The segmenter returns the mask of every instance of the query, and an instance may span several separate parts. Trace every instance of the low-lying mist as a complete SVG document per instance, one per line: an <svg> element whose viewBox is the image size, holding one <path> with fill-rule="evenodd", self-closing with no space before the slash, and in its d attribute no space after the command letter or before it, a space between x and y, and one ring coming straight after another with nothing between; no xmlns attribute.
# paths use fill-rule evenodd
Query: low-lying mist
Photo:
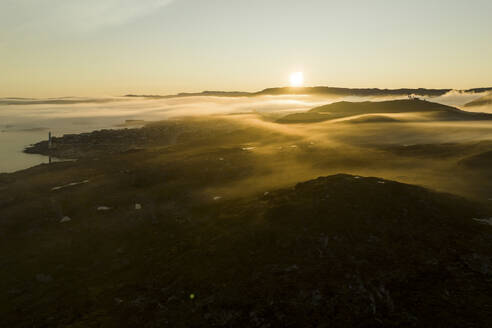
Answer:
<svg viewBox="0 0 492 328"><path fill-rule="evenodd" d="M231 97L215 97L203 96L168 98L113 98L114 101L105 101L58 104L46 103L7 105L0 106L0 172L13 171L24 168L46 161L44 157L22 154L22 149L29 144L46 139L49 130L57 136L69 133L78 133L107 128L121 128L125 120L131 120L123 127L137 127L145 121L157 121L181 118L183 122L201 121L208 128L219 122L225 122L234 132L218 133L216 139L205 139L196 150L208 159L210 149L240 150L240 156L233 155L231 160L227 152L214 155L230 165L243 168L245 173L222 185L208 186L206 193L223 197L263 192L321 176L343 172L355 174L377 176L409 183L421 184L436 189L481 198L491 198L486 192L487 184L477 184L483 177L475 170L470 170L458 163L462 160L488 149L475 146L483 140L492 140L492 124L487 121L467 122L399 122L417 113L397 113L392 116L397 121L380 123L328 122L312 124L279 124L274 120L290 113L306 111L314 107L340 101L377 101L407 98L403 97L338 97L291 95L285 96ZM455 92L429 99L459 106L481 95ZM444 144L450 143L461 145L451 149L451 156L442 156ZM415 150L415 145L435 145L422 148Z"/></svg>
<svg viewBox="0 0 492 328"><path fill-rule="evenodd" d="M254 112L279 116L293 112L308 110L314 107L340 101L356 102L361 101L378 101L400 99L405 99L407 96L378 96L371 97L312 95L280 95L278 96L232 97L199 96L166 98L138 98L132 97L78 98L34 99L5 98L0 100L0 128L2 132L17 131L24 131L28 129L49 129L56 133L71 133L111 126L120 124L125 120L161 120L174 117L219 114L228 114L250 112ZM442 96L425 98L431 101L453 106L461 106L475 99L479 98L484 94L455 91L451 91Z"/></svg>
<svg viewBox="0 0 492 328"><path fill-rule="evenodd" d="M227 121L229 126L234 126L237 132L231 133L213 145L222 150L211 158L205 151L203 155L210 161L232 161L231 165L248 168L248 172L244 177L209 189L206 194L224 197L241 196L252 193L265 192L281 187L291 186L297 182L342 172L346 173L380 177L403 182L422 185L434 189L464 195L471 198L488 199L492 197L490 193L490 183L484 181L484 171L464 166L461 161L477 154L489 151L492 147L492 124L485 122L391 123L352 124L327 122L311 124L291 124L285 125L265 121L257 115L251 114L218 116L207 119L199 119L214 125L217 121ZM227 149L242 149L243 153L238 161L235 155L228 156Z"/></svg>

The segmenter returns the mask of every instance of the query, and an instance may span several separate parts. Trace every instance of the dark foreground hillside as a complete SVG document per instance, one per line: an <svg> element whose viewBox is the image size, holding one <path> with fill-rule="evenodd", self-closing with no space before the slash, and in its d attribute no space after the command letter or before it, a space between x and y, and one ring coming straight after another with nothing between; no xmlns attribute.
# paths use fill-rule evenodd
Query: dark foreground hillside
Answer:
<svg viewBox="0 0 492 328"><path fill-rule="evenodd" d="M0 327L437 327L489 327L492 320L492 219L489 162L491 141L405 145L397 143L399 132L429 140L426 131L385 123L376 127L381 139L392 137L393 144L375 143L375 131L347 126L339 130L309 124L323 133L301 127L264 122L248 115L158 122L139 129L106 130L54 138L51 149L44 140L27 151L71 158L75 161L43 165L11 174L0 175ZM410 182L473 197L479 203L393 180ZM432 128L432 135L449 131ZM383 176L387 179L357 176L365 172L364 176ZM351 176L333 172L352 172Z"/></svg>
<svg viewBox="0 0 492 328"><path fill-rule="evenodd" d="M73 220L63 223L48 218L56 208L43 212L41 202L29 200L29 195L17 196L25 199L30 214L15 218L17 204L4 205L1 248L2 270L1 327L349 327L487 327L492 319L492 227L478 220L487 218L487 212L461 198L432 192L422 188L379 179L339 174L300 183L294 187L247 199L194 203L182 195L156 194L139 211L116 191L88 184L60 190L55 199L73 214ZM84 209L93 193L107 201L111 199L112 210ZM5 223L12 220L22 223L22 228Z"/></svg>

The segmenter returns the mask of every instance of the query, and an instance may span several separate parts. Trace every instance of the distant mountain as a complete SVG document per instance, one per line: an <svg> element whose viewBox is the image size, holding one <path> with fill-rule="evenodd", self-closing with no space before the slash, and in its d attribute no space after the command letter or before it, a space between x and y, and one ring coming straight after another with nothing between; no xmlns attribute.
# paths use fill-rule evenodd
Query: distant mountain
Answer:
<svg viewBox="0 0 492 328"><path fill-rule="evenodd" d="M442 96L453 89L430 89L420 88L414 89L410 88L390 89L368 88L347 88L319 86L316 87L287 87L269 88L256 92L244 92L234 91L230 92L222 91L205 91L197 93L181 93L174 95L138 95L130 94L125 96L130 97L161 98L189 97L194 96L238 97L250 97L268 95L319 95L342 96L358 96L362 97L375 96L404 96L411 95L431 97ZM492 87L488 88L479 88L463 90L463 92L471 92L476 93L488 91L492 91Z"/></svg>
<svg viewBox="0 0 492 328"><path fill-rule="evenodd" d="M434 120L492 120L492 114L466 112L454 107L432 102L416 99L406 99L402 100L397 100L378 102L350 102L344 101L318 107L312 109L307 112L303 113L290 114L278 120L279 123L304 123L319 122L350 117L354 116L360 121L361 115L374 114L420 113L430 114Z"/></svg>
<svg viewBox="0 0 492 328"><path fill-rule="evenodd" d="M483 88L476 88L472 89L464 90L465 92L480 93L492 91L492 87L487 87Z"/></svg>
<svg viewBox="0 0 492 328"><path fill-rule="evenodd" d="M466 104L465 103L465 107L472 107L488 105L492 105L492 92L490 92L490 93L484 96L474 100Z"/></svg>
<svg viewBox="0 0 492 328"><path fill-rule="evenodd" d="M70 105L75 104L98 103L106 103L125 100L124 99L112 98L91 98L69 97L63 97L61 98L5 98L0 98L0 105Z"/></svg>
<svg viewBox="0 0 492 328"><path fill-rule="evenodd" d="M329 87L319 86L317 87L310 87L292 88L288 87L280 88L269 88L259 92L255 95L273 95L296 94L321 95L350 96L403 96L407 95L430 96L440 96L450 91L450 89L425 89L421 88L417 89L389 89L367 88L347 88Z"/></svg>
<svg viewBox="0 0 492 328"><path fill-rule="evenodd" d="M173 95L143 95L129 94L124 97L140 97L147 98L160 99L186 97L204 96L227 97L248 97L253 95L255 93L234 91L230 92L226 91L202 91L204 92L192 93L181 93Z"/></svg>

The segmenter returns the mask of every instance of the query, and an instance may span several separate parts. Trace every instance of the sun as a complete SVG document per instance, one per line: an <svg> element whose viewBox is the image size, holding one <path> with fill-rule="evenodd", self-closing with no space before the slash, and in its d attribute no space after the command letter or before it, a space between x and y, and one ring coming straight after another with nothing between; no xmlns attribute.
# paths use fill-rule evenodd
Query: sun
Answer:
<svg viewBox="0 0 492 328"><path fill-rule="evenodd" d="M304 79L303 72L292 72L290 76L290 85L293 87L299 87L303 85L304 81Z"/></svg>

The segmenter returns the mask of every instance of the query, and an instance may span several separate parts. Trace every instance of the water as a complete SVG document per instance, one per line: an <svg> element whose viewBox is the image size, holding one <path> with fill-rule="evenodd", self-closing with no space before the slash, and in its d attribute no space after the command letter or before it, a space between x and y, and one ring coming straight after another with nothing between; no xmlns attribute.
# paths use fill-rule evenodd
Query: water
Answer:
<svg viewBox="0 0 492 328"><path fill-rule="evenodd" d="M261 112L276 111L291 111L308 109L327 102L327 100L312 100L302 96L287 96L285 97L233 98L219 97L196 97L161 99L141 99L117 98L93 99L94 102L88 103L86 98L63 98L74 102L70 104L53 104L48 101L46 103L28 104L26 100L16 100L0 102L0 173L7 172L12 172L48 162L48 157L44 156L23 153L23 149L31 144L47 139L50 130L55 137L65 134L88 132L101 129L114 128L128 120L145 120L150 121L161 120L173 117L193 115L220 114L257 111ZM18 104L4 104L8 102L17 102Z"/></svg>
<svg viewBox="0 0 492 328"><path fill-rule="evenodd" d="M80 106L40 105L0 105L0 173L5 173L12 172L28 168L43 163L48 163L50 159L46 156L34 154L27 154L23 152L24 148L30 145L43 140L47 140L49 131L52 131L54 136L60 136L69 133L75 133L88 132L99 129L110 128L124 121L120 117L104 116L98 117L93 111L95 110L94 105L90 111L83 110ZM90 107L86 105L82 107Z"/></svg>
<svg viewBox="0 0 492 328"><path fill-rule="evenodd" d="M42 163L47 163L49 159L45 156L39 155L31 155L23 153L22 151L25 146L46 138L47 134L42 134L38 132L27 133L18 131L12 132L0 132L0 172L12 172L30 167Z"/></svg>

